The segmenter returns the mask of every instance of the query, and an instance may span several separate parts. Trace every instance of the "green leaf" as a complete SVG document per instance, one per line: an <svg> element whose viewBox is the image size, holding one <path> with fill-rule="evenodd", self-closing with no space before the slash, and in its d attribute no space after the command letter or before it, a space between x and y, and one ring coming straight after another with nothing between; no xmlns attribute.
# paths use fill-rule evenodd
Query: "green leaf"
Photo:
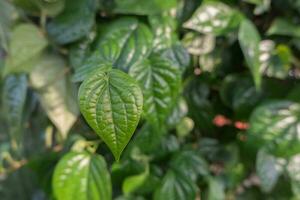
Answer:
<svg viewBox="0 0 300 200"><path fill-rule="evenodd" d="M225 78L220 90L221 98L224 103L235 111L236 115L241 117L248 116L263 97L263 93L256 90L255 86L252 79L250 75L237 74L235 75L229 75Z"/></svg>
<svg viewBox="0 0 300 200"><path fill-rule="evenodd" d="M20 24L14 28L12 32L11 37L7 61L5 65L4 76L10 73L21 72L29 72L32 68L31 61L37 57L47 45L47 40L37 27L31 24Z"/></svg>
<svg viewBox="0 0 300 200"><path fill-rule="evenodd" d="M291 51L289 47L285 45L279 45L275 48L275 43L271 40L264 40L260 42L259 49L259 50L260 72L270 77L275 77L281 79L287 78L290 67L291 67L292 55Z"/></svg>
<svg viewBox="0 0 300 200"><path fill-rule="evenodd" d="M89 73L96 69L109 64L116 68L123 70L127 72L131 66L135 65L141 62L148 57L152 49L152 45L153 37L151 32L148 27L144 24L139 22L134 18L129 18L125 17L114 22L107 27L101 35L100 40L97 44L96 50L85 60L83 64L76 72L74 76L74 81L81 81L85 79Z"/></svg>
<svg viewBox="0 0 300 200"><path fill-rule="evenodd" d="M277 154L275 155L284 156L293 155L300 152L300 148L299 143L300 140L299 135L299 128L298 130L300 119L299 120L300 112L300 106L299 104L287 101L274 101L257 107L251 116L250 120L250 124L249 137L254 137L260 142L267 145L271 152Z"/></svg>
<svg viewBox="0 0 300 200"><path fill-rule="evenodd" d="M267 34L270 35L279 35L283 36L300 37L300 28L298 25L291 22L286 19L282 18L276 18L274 22L272 24L270 28L268 29Z"/></svg>
<svg viewBox="0 0 300 200"><path fill-rule="evenodd" d="M300 156L299 154L294 156L290 159L290 160L288 164L287 169L289 176L291 180L292 190L296 198L299 198L300 196Z"/></svg>
<svg viewBox="0 0 300 200"><path fill-rule="evenodd" d="M122 71L113 69L103 69L101 68L94 71L81 85L79 91L79 103L80 109L87 122L109 147L117 160L119 160L120 156L133 134L138 124L143 106L143 97L142 92L135 80Z"/></svg>
<svg viewBox="0 0 300 200"><path fill-rule="evenodd" d="M42 105L48 116L53 123L63 135L64 139L67 134L77 119L78 113L79 115L79 110L77 105L76 94L74 85L71 85L70 78L66 74L67 71L66 64L62 57L55 54L45 53L41 57L35 64L35 68L30 74L30 79L32 87L38 92L39 98Z"/></svg>
<svg viewBox="0 0 300 200"><path fill-rule="evenodd" d="M71 200L75 199L80 200L108 200L112 199L112 192L110 176L106 165L105 161L102 156L95 154L91 154L86 152L78 153L74 152L70 152L63 157L56 166L52 181L54 194L57 200Z"/></svg>
<svg viewBox="0 0 300 200"><path fill-rule="evenodd" d="M22 119L26 99L27 89L27 77L23 74L19 75L10 75L6 77L3 84L2 93L2 110L5 117L12 143L16 147L20 147L22 140L22 127L23 117Z"/></svg>
<svg viewBox="0 0 300 200"><path fill-rule="evenodd" d="M209 187L208 194L208 200L224 200L225 198L225 189L224 185L221 181L220 179L216 178L209 178L209 182L208 183Z"/></svg>
<svg viewBox="0 0 300 200"><path fill-rule="evenodd" d="M244 55L246 61L248 66L249 67L253 77L255 84L257 88L260 88L261 84L261 79L262 79L260 71L259 54L259 44L261 40L260 36L255 26L252 22L248 20L244 20L241 24L238 36L240 45Z"/></svg>
<svg viewBox="0 0 300 200"><path fill-rule="evenodd" d="M14 21L17 17L18 16L17 13L16 9L7 1L0 1L0 47L4 48L5 51L8 51L10 29Z"/></svg>
<svg viewBox="0 0 300 200"><path fill-rule="evenodd" d="M187 151L182 151L176 154L175 155L172 159L170 163L171 168L177 172L180 173L194 181L196 181L198 176L201 175L201 176L205 176L209 175L209 170L208 165L204 159L195 151L189 150L185 150Z"/></svg>
<svg viewBox="0 0 300 200"><path fill-rule="evenodd" d="M265 149L261 149L258 153L257 155L256 162L256 171L261 183L260 185L261 189L265 192L270 192L274 187L277 182L282 170L276 159L276 157L268 153Z"/></svg>
<svg viewBox="0 0 300 200"><path fill-rule="evenodd" d="M157 189L155 192L153 200L165 200L170 199L183 200L195 200L196 196L197 188L196 184L191 180L185 176L177 173L169 169L167 173L164 177L161 184Z"/></svg>
<svg viewBox="0 0 300 200"><path fill-rule="evenodd" d="M144 114L146 119L151 123L159 126L163 124L170 113L173 106L175 105L180 88L180 84L181 78L179 69L166 60L161 59L158 55L152 55L149 59L138 65L132 66L129 73L133 77L138 81L143 92L144 98Z"/></svg>
<svg viewBox="0 0 300 200"><path fill-rule="evenodd" d="M50 37L56 42L60 44L65 44L73 42L83 37L89 33L94 24L95 20L95 12L96 4L95 0L79 0L75 1L71 0L66 0L65 10L51 21L51 22L47 24L47 31Z"/></svg>
<svg viewBox="0 0 300 200"><path fill-rule="evenodd" d="M127 195L134 192L135 191L144 184L144 183L147 179L149 175L149 167L147 163L147 165L145 171L139 174L127 177L124 181L122 186L122 190L125 195Z"/></svg>
<svg viewBox="0 0 300 200"><path fill-rule="evenodd" d="M198 8L190 19L182 25L186 28L194 30L204 34L223 35L228 33L236 29L240 23L243 17L239 12L231 8L225 4L220 2L208 2L203 4Z"/></svg>
<svg viewBox="0 0 300 200"><path fill-rule="evenodd" d="M133 0L115 0L115 4L116 4L114 11L114 12L124 14L126 14L147 15L160 13L163 11L176 7L178 1L174 0L169 0L165 1L157 0L149 0L145 1Z"/></svg>
<svg viewBox="0 0 300 200"><path fill-rule="evenodd" d="M154 35L153 46L154 50L157 51L171 47L174 43L174 42L178 40L176 33L176 20L168 13L164 13L160 15L152 15L148 17L150 25L151 25L152 31Z"/></svg>
<svg viewBox="0 0 300 200"><path fill-rule="evenodd" d="M206 35L201 35L197 33L191 32L190 32L186 34L183 39L183 44L187 49L190 54L197 55L201 55L209 53L213 51L215 47L216 40L214 36L210 34Z"/></svg>

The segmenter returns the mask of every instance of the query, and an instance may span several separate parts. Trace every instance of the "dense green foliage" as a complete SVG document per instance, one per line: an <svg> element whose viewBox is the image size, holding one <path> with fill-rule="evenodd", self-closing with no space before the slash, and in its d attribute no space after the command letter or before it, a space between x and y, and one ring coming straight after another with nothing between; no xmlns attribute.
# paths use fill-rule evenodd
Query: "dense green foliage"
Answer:
<svg viewBox="0 0 300 200"><path fill-rule="evenodd" d="M0 0L0 200L113 200L258 200L262 199L283 200L300 200L300 0Z"/></svg>

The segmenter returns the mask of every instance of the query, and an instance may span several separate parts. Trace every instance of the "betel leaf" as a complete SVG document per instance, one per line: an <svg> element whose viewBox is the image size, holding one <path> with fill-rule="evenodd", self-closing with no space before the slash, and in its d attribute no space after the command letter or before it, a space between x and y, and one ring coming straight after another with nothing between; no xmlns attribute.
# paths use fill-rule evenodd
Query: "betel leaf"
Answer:
<svg viewBox="0 0 300 200"><path fill-rule="evenodd" d="M276 157L267 152L265 149L261 149L258 153L256 159L256 171L261 183L260 185L261 189L265 192L270 192L274 187L282 171L280 166L276 159Z"/></svg>
<svg viewBox="0 0 300 200"><path fill-rule="evenodd" d="M47 25L47 31L50 37L56 42L60 44L66 44L77 40L88 34L94 24L95 20L95 12L96 4L95 0L75 0L77 1L70 0L66 0L65 10L51 21Z"/></svg>
<svg viewBox="0 0 300 200"><path fill-rule="evenodd" d="M205 176L209 175L209 170L207 162L203 159L197 151L187 150L186 151L182 151L176 154L175 154L170 163L171 168L179 173L181 173L190 178L191 180L196 181L198 176L201 175L201 176Z"/></svg>
<svg viewBox="0 0 300 200"><path fill-rule="evenodd" d="M266 144L270 151L276 155L282 156L286 156L293 155L300 152L300 148L299 143L300 140L299 135L299 128L300 105L289 101L274 101L269 103L261 105L255 109L251 116L250 120L250 124L249 137L253 137L263 144Z"/></svg>
<svg viewBox="0 0 300 200"><path fill-rule="evenodd" d="M104 31L100 36L100 39L97 44L96 50L85 60L83 64L76 72L74 76L74 81L80 81L84 80L89 73L96 69L109 64L116 68L120 69L124 71L128 71L131 66L136 64L142 61L149 56L152 48L152 44L153 38L152 34L149 28L143 23L139 23L137 19L126 17L115 21L107 27Z"/></svg>
<svg viewBox="0 0 300 200"><path fill-rule="evenodd" d="M78 153L76 152L69 152L60 160L55 169L52 181L54 194L57 200L71 200L75 199L80 200L108 200L112 199L112 192L110 176L106 165L105 161L102 156L85 152Z"/></svg>
<svg viewBox="0 0 300 200"><path fill-rule="evenodd" d="M185 176L177 173L172 170L168 170L161 183L154 193L154 200L164 200L168 199L185 200L195 200L196 197L197 187L195 183L192 180Z"/></svg>
<svg viewBox="0 0 300 200"><path fill-rule="evenodd" d="M291 184L292 186L292 190L295 196L295 197L299 198L300 196L300 154L296 154L298 155L293 156L289 161L287 168L288 173L291 180L292 180Z"/></svg>
<svg viewBox="0 0 300 200"><path fill-rule="evenodd" d="M15 145L19 146L21 141L22 141L22 133L21 135L22 121L23 121L22 117L25 103L27 91L27 77L23 74L19 74L21 75L10 75L5 78L2 90L2 109L11 139L11 140Z"/></svg>
<svg viewBox="0 0 300 200"><path fill-rule="evenodd" d="M126 14L130 14L145 15L161 13L163 11L169 10L170 9L176 7L178 1L174 0L169 0L165 1L157 0L149 0L145 1L135 0L115 0L115 7L114 12L119 13Z"/></svg>
<svg viewBox="0 0 300 200"><path fill-rule="evenodd" d="M67 71L66 64L62 57L56 54L44 53L41 57L35 64L35 68L30 74L30 79L32 87L36 90L39 96L40 101L49 118L62 134L64 138L77 119L79 112L77 105L75 87L71 84L70 79L66 73Z"/></svg>
<svg viewBox="0 0 300 200"><path fill-rule="evenodd" d="M32 65L27 63L32 61L35 57L39 55L42 50L47 46L47 41L43 34L35 25L29 24L21 24L16 26L12 31L10 43L9 47L8 58L5 64L4 75L7 75L8 73L21 72L28 72L32 69Z"/></svg>
<svg viewBox="0 0 300 200"><path fill-rule="evenodd" d="M283 18L276 18L276 20L274 20L272 24L268 30L267 33L269 35L279 35L283 36L300 37L300 27L296 24Z"/></svg>
<svg viewBox="0 0 300 200"><path fill-rule="evenodd" d="M203 4L198 8L190 19L182 25L186 28L194 30L204 34L223 35L236 29L244 17L238 11L231 8L225 4L220 2L208 2Z"/></svg>
<svg viewBox="0 0 300 200"><path fill-rule="evenodd" d="M261 39L259 34L255 26L252 22L248 20L245 20L241 23L238 35L240 45L244 55L246 61L248 66L249 67L253 77L255 84L257 88L260 88L261 84L261 79L262 79L260 71L259 52L259 46Z"/></svg>
<svg viewBox="0 0 300 200"><path fill-rule="evenodd" d="M135 80L122 71L114 69L105 69L101 68L96 70L86 78L80 87L79 92L79 103L80 109L87 122L108 146L117 160L119 160L120 156L133 134L138 124L143 106L143 97L142 92Z"/></svg>
<svg viewBox="0 0 300 200"><path fill-rule="evenodd" d="M177 36L175 32L177 27L176 26L177 24L175 18L168 13L164 13L159 15L153 15L149 16L149 21L152 28L152 32L154 33L153 47L153 51L158 53L164 58L170 60L173 64L177 66L183 71L188 65L190 61L189 55L187 51L179 41Z"/></svg>
<svg viewBox="0 0 300 200"><path fill-rule="evenodd" d="M140 64L132 66L130 70L129 74L133 77L138 81L143 92L144 98L144 114L146 119L151 123L157 125L162 125L165 121L172 108L176 102L180 89L180 84L181 78L179 69L175 66L172 65L169 61L161 59L158 55L151 55L151 57Z"/></svg>

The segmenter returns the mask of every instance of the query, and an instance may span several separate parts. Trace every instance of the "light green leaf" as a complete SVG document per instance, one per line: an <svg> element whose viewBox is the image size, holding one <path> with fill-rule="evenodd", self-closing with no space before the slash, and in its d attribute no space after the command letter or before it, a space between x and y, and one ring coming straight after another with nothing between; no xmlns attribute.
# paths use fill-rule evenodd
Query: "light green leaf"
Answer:
<svg viewBox="0 0 300 200"><path fill-rule="evenodd" d="M122 71L113 69L103 69L101 68L96 70L86 78L80 87L79 92L79 101L80 109L87 122L109 147L117 160L119 160L120 156L133 134L138 124L143 106L143 97L142 92L135 80Z"/></svg>
<svg viewBox="0 0 300 200"><path fill-rule="evenodd" d="M161 184L157 189L155 192L153 200L174 200L195 200L196 197L197 187L195 183L187 177L181 174L179 174L171 170L170 169L164 177Z"/></svg>
<svg viewBox="0 0 300 200"><path fill-rule="evenodd" d="M261 40L260 36L255 26L252 22L248 20L244 20L241 24L238 37L239 37L239 42L248 66L249 67L253 77L255 84L257 88L260 88L261 84L261 79L262 79L260 71L259 54L259 44Z"/></svg>
<svg viewBox="0 0 300 200"><path fill-rule="evenodd" d="M273 189L276 184L279 177L282 171L282 169L278 162L277 163L276 157L268 153L265 149L261 149L258 153L256 159L256 171L261 183L260 185L261 189L265 192L269 192Z"/></svg>
<svg viewBox="0 0 300 200"><path fill-rule="evenodd" d="M20 147L22 140L22 127L23 117L22 119L23 114L26 97L27 91L27 78L24 74L22 75L10 75L6 77L3 84L2 93L2 106L3 116L5 117L12 143L15 147Z"/></svg>
<svg viewBox="0 0 300 200"><path fill-rule="evenodd" d="M169 0L165 1L157 0L149 0L145 1L135 0L116 0L115 3L116 5L114 10L116 13L127 14L147 15L160 13L163 11L176 7L178 1L174 0Z"/></svg>
<svg viewBox="0 0 300 200"><path fill-rule="evenodd" d="M208 194L208 200L224 200L225 198L225 187L223 183L222 183L220 179L216 178L209 178L209 182L208 183L209 187Z"/></svg>
<svg viewBox="0 0 300 200"><path fill-rule="evenodd" d="M54 194L57 200L74 200L72 199L80 200L112 200L112 192L110 176L106 165L105 161L102 156L96 154L92 154L85 152L79 153L71 152L67 154L60 160L55 169L52 181Z"/></svg>
<svg viewBox="0 0 300 200"><path fill-rule="evenodd" d="M179 69L175 66L174 66L169 62L160 58L160 57L156 55L152 55L149 59L138 65L132 66L129 73L133 77L138 81L143 92L144 98L144 113L145 117L150 123L158 125L162 125L165 121L173 106L176 102L180 89L181 78Z"/></svg>
<svg viewBox="0 0 300 200"><path fill-rule="evenodd" d="M295 24L283 18L276 18L274 22L272 24L270 28L268 29L267 34L270 35L278 35L296 37L300 38L300 28L298 24Z"/></svg>
<svg viewBox="0 0 300 200"><path fill-rule="evenodd" d="M56 42L60 44L65 44L73 42L83 37L89 33L95 21L95 16L96 4L95 0L75 0L77 1L70 0L66 0L65 10L51 21L51 22L47 24L47 31L50 37Z"/></svg>
<svg viewBox="0 0 300 200"><path fill-rule="evenodd" d="M108 26L102 34L98 43L96 49L84 62L82 66L76 72L74 76L74 81L80 81L84 80L89 73L96 69L106 65L111 65L116 68L120 69L127 72L131 66L136 64L142 61L148 57L151 51L153 38L152 34L148 27L144 24L140 23L134 18L125 18L127 17L121 19L114 22Z"/></svg>
<svg viewBox="0 0 300 200"><path fill-rule="evenodd" d="M269 150L277 155L282 156L293 155L300 152L300 148L299 144L300 140L299 135L300 135L298 126L299 127L300 106L299 104L287 101L275 101L260 106L255 109L251 116L250 120L250 124L249 137L253 137L262 143L268 145Z"/></svg>
<svg viewBox="0 0 300 200"><path fill-rule="evenodd" d="M47 41L42 32L35 26L31 24L20 24L13 29L11 36L7 62L6 62L4 71L4 75L7 75L8 73L21 72L29 72L32 68L31 61L36 58L47 45Z"/></svg>
<svg viewBox="0 0 300 200"><path fill-rule="evenodd" d="M293 156L290 160L287 167L288 173L291 180L292 190L296 198L300 198L300 154L296 154L298 155Z"/></svg>
<svg viewBox="0 0 300 200"><path fill-rule="evenodd" d="M219 2L206 2L199 7L188 21L183 24L184 27L190 29L197 31L201 33L206 34L223 35L228 33L236 29L240 23L243 18L242 14L223 3Z"/></svg>
<svg viewBox="0 0 300 200"><path fill-rule="evenodd" d="M127 195L134 192L135 191L144 184L144 183L147 179L149 175L149 167L147 163L146 167L145 171L144 171L141 173L140 174L127 177L126 178L123 183L122 188L123 193L126 195Z"/></svg>
<svg viewBox="0 0 300 200"><path fill-rule="evenodd" d="M39 97L41 103L48 116L53 123L63 135L64 139L73 125L77 119L78 113L79 115L79 110L77 105L75 87L71 83L69 78L66 74L67 71L66 64L62 57L55 54L44 54L35 64L35 68L30 74L30 79L32 87L37 90Z"/></svg>

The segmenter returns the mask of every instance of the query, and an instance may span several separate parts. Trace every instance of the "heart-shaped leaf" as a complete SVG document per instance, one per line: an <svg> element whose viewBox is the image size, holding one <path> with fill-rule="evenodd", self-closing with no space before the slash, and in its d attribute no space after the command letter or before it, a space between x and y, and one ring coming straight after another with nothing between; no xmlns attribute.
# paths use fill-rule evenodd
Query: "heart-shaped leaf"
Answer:
<svg viewBox="0 0 300 200"><path fill-rule="evenodd" d="M300 152L300 148L299 144L300 140L299 124L300 108L299 104L287 101L275 101L261 106L255 109L250 119L250 137L257 140L262 143L266 144L272 152L280 156L293 155Z"/></svg>
<svg viewBox="0 0 300 200"><path fill-rule="evenodd" d="M114 22L105 29L101 36L99 41L98 41L96 50L88 57L80 68L76 72L74 76L74 81L80 81L84 80L89 73L98 68L107 64L111 65L116 68L120 69L124 71L128 71L131 66L142 61L149 56L152 48L152 43L153 37L151 32L149 28L144 24L140 23L134 18L124 18Z"/></svg>
<svg viewBox="0 0 300 200"><path fill-rule="evenodd" d="M112 192L110 176L104 159L99 155L86 152L79 153L75 152L70 152L63 157L56 166L52 181L53 185L54 194L57 200L74 200L72 199L81 200L108 200L112 199Z"/></svg>
<svg viewBox="0 0 300 200"><path fill-rule="evenodd" d="M80 87L79 92L79 103L80 109L87 122L109 147L117 160L119 160L120 156L133 134L138 124L142 110L143 104L143 96L141 90L135 80L122 71L113 69L105 69L101 68L96 70L86 78Z"/></svg>
<svg viewBox="0 0 300 200"><path fill-rule="evenodd" d="M152 55L150 58L141 64L132 66L129 73L138 81L143 91L144 97L144 113L147 120L151 123L160 125L164 123L173 106L176 102L176 98L179 92L180 86L181 77L179 68L173 65L169 62L160 58L160 57L156 55Z"/></svg>

